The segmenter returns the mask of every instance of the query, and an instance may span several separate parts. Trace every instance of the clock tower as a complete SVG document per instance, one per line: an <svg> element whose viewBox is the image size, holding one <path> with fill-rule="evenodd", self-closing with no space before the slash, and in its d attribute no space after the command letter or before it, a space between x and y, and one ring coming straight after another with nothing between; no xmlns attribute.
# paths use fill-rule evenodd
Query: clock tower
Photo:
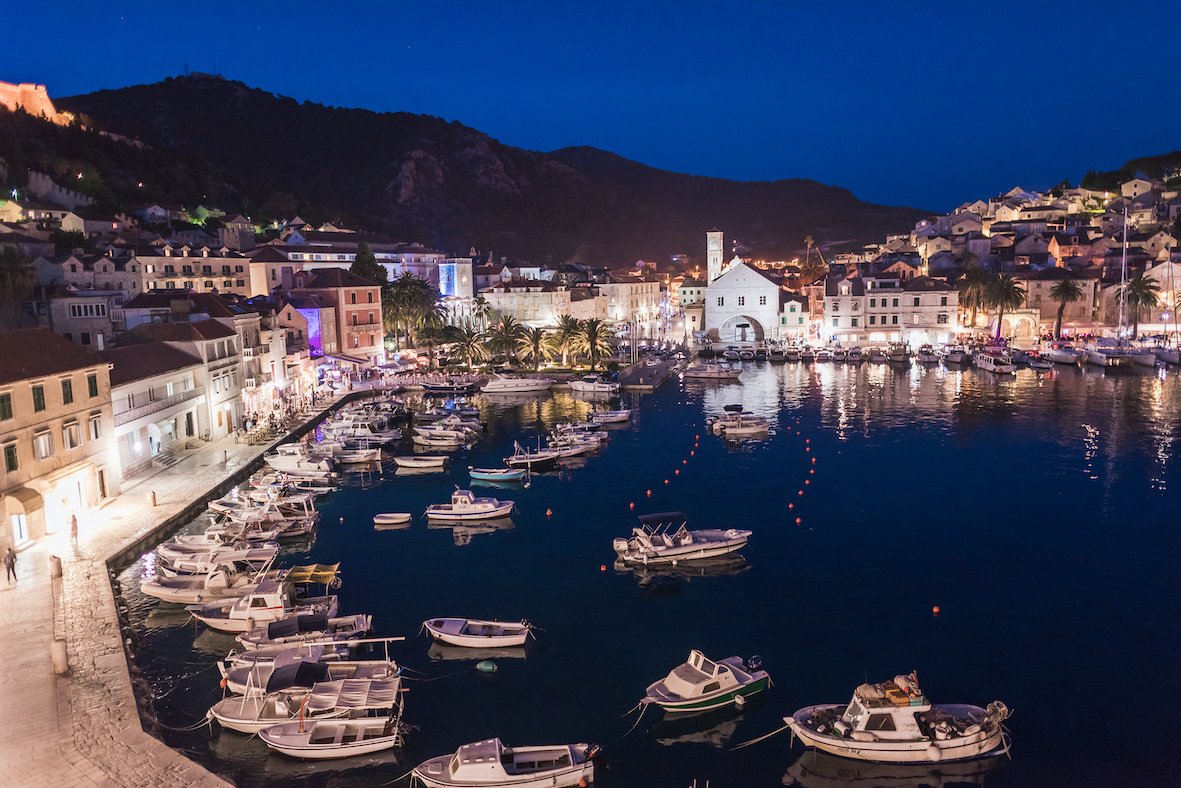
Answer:
<svg viewBox="0 0 1181 788"><path fill-rule="evenodd" d="M715 227L707 233L707 285L712 283L723 273L724 249L723 232Z"/></svg>

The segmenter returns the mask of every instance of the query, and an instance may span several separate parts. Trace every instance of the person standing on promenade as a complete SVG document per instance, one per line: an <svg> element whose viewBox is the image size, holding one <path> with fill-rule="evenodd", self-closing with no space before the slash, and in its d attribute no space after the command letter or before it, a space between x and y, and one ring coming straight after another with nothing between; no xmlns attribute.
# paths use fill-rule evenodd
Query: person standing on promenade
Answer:
<svg viewBox="0 0 1181 788"><path fill-rule="evenodd" d="M16 579L15 568L17 557L11 546L4 555L4 563L6 570L6 576L9 584L13 583Z"/></svg>
<svg viewBox="0 0 1181 788"><path fill-rule="evenodd" d="M78 538L78 520L75 513L71 515L70 528L71 540L76 543Z"/></svg>

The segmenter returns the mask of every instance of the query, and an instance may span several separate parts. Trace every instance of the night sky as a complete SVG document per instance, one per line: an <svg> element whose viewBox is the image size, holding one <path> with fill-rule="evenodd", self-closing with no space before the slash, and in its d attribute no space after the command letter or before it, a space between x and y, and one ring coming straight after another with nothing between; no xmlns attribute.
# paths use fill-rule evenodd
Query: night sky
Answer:
<svg viewBox="0 0 1181 788"><path fill-rule="evenodd" d="M589 144L663 169L744 180L805 177L846 187L865 200L940 210L1012 187L1045 188L1066 177L1076 182L1088 168L1113 169L1127 159L1181 148L1181 72L1175 39L1181 27L1181 2L868 2L400 3L98 3L75 1L15 4L5 12L5 45L0 50L0 80L42 82L57 96L155 81L186 70L213 72L271 91L332 105L426 113L465 123L509 144L539 150Z"/></svg>

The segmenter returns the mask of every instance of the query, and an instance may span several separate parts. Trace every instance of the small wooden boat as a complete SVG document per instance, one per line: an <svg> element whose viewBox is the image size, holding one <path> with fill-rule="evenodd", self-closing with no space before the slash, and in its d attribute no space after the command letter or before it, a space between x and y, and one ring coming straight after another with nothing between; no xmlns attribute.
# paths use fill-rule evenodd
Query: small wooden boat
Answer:
<svg viewBox="0 0 1181 788"><path fill-rule="evenodd" d="M762 668L761 658L753 657L748 661L736 656L717 661L706 658L700 650L692 650L687 661L673 669L665 678L648 686L641 704L656 704L667 713L686 713L707 711L742 704L745 698L767 689L771 678Z"/></svg>
<svg viewBox="0 0 1181 788"><path fill-rule="evenodd" d="M526 620L514 622L491 621L460 618L435 618L423 622L424 627L433 639L443 643L468 648L500 648L524 645L531 633L532 625Z"/></svg>
<svg viewBox="0 0 1181 788"><path fill-rule="evenodd" d="M504 746L498 738L462 745L456 752L428 759L414 769L412 773L415 780L431 788L458 788L470 786L511 786L515 788L569 788L588 784L594 780L594 760L599 747L584 743L565 745L520 747L512 748Z"/></svg>
<svg viewBox="0 0 1181 788"><path fill-rule="evenodd" d="M395 456L394 461L398 467L407 468L443 468L447 463L450 457L443 455L417 455L415 456Z"/></svg>
<svg viewBox="0 0 1181 788"><path fill-rule="evenodd" d="M850 759L881 762L932 763L976 758L1007 744L1002 723L1010 714L1005 704L995 701L984 708L968 705L935 705L930 702L919 687L916 674L912 673L881 684L858 686L849 704L830 704L805 707L784 720L805 747L811 747Z"/></svg>
<svg viewBox="0 0 1181 788"><path fill-rule="evenodd" d="M463 439L448 437L433 437L428 435L416 434L412 436L412 440L415 445L449 450L453 450L461 447L463 443Z"/></svg>
<svg viewBox="0 0 1181 788"><path fill-rule="evenodd" d="M469 469L469 474L472 479L484 481L499 481L503 482L512 481L517 481L526 477L527 469L501 468L475 468L473 467Z"/></svg>
<svg viewBox="0 0 1181 788"><path fill-rule="evenodd" d="M606 424L625 423L630 420L631 413L631 409L620 409L616 410L602 411L591 414L590 419L593 424Z"/></svg>
<svg viewBox="0 0 1181 788"><path fill-rule="evenodd" d="M352 645L363 637L371 629L372 621L371 615L359 614L336 617L321 613L305 613L280 619L263 626L258 626L239 635L236 639L244 649L253 650L279 646L294 648L310 643L340 645Z"/></svg>
<svg viewBox="0 0 1181 788"><path fill-rule="evenodd" d="M380 513L374 516L373 521L375 526L384 526L401 525L409 523L414 516L410 513Z"/></svg>
<svg viewBox="0 0 1181 788"><path fill-rule="evenodd" d="M475 520L499 518L510 514L514 506L514 501L503 501L493 498L477 498L471 491L457 488L451 497L450 504L431 504L426 511L427 519L446 520Z"/></svg>

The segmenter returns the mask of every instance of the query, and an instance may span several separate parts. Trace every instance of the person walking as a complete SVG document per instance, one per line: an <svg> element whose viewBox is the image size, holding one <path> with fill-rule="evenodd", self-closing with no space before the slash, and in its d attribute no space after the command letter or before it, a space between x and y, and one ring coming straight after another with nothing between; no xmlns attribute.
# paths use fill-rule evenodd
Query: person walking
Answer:
<svg viewBox="0 0 1181 788"><path fill-rule="evenodd" d="M4 556L4 563L6 570L6 577L10 585L16 581L15 565L18 557L10 545Z"/></svg>
<svg viewBox="0 0 1181 788"><path fill-rule="evenodd" d="M76 543L78 538L78 520L75 513L71 515L70 528L71 540Z"/></svg>

